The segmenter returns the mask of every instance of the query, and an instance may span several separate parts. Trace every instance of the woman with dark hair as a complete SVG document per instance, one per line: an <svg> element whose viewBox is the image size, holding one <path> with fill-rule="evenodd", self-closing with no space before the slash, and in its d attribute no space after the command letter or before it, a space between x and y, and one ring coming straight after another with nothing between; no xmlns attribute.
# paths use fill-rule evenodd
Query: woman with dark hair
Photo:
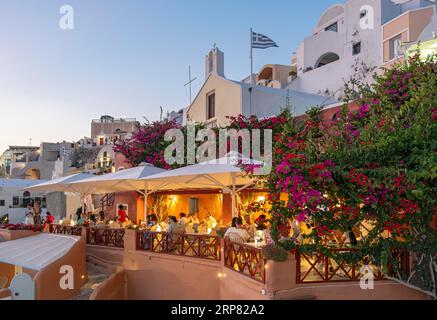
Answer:
<svg viewBox="0 0 437 320"><path fill-rule="evenodd" d="M232 218L231 227L237 228L237 225L238 217L234 217Z"/></svg>
<svg viewBox="0 0 437 320"><path fill-rule="evenodd" d="M358 243L355 235L353 231L352 226L349 226L347 231L343 233L343 234L340 241L340 245L352 246L356 246Z"/></svg>
<svg viewBox="0 0 437 320"><path fill-rule="evenodd" d="M150 214L149 216L148 214L147 221L148 221L147 226L148 227L150 228L157 224L158 220L156 214Z"/></svg>
<svg viewBox="0 0 437 320"><path fill-rule="evenodd" d="M187 216L184 212L181 212L179 215L179 223L185 226L189 223Z"/></svg>
<svg viewBox="0 0 437 320"><path fill-rule="evenodd" d="M231 227L228 228L225 233L224 238L228 238L230 240L234 242L240 243L244 243L248 241L250 237L249 233L243 227L243 223L242 218L238 217L233 217Z"/></svg>

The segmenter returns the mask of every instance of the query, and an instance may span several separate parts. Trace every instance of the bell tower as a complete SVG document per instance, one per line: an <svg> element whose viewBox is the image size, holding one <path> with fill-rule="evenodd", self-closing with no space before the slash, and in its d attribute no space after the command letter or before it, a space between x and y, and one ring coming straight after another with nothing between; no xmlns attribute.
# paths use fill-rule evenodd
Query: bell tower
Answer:
<svg viewBox="0 0 437 320"><path fill-rule="evenodd" d="M213 47L205 57L205 78L206 78L212 73L222 77L225 77L224 72L224 53L218 49L214 43Z"/></svg>

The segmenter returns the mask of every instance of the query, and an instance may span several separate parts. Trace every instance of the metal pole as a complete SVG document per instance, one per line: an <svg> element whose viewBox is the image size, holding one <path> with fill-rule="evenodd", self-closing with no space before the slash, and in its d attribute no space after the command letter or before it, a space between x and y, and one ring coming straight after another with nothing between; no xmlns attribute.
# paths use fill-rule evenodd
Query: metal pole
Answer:
<svg viewBox="0 0 437 320"><path fill-rule="evenodd" d="M232 206L232 218L236 217L236 178L235 173L233 173L231 174L232 184L231 196Z"/></svg>
<svg viewBox="0 0 437 320"><path fill-rule="evenodd" d="M251 27L250 29L250 79L249 98L249 116L253 115L252 114L252 92L254 83L253 74L253 49L252 45L253 41L253 32Z"/></svg>
<svg viewBox="0 0 437 320"><path fill-rule="evenodd" d="M252 27L250 30L250 75L251 87L254 83L253 78L253 52L252 43L253 41L252 36L253 32L252 31Z"/></svg>
<svg viewBox="0 0 437 320"><path fill-rule="evenodd" d="M148 222L147 211L148 207L147 209L148 192L148 186L147 182L145 182L144 187L145 188L144 193L144 221L146 225Z"/></svg>
<svg viewBox="0 0 437 320"><path fill-rule="evenodd" d="M82 211L81 218L85 217L85 194L82 193L81 195L82 205Z"/></svg>

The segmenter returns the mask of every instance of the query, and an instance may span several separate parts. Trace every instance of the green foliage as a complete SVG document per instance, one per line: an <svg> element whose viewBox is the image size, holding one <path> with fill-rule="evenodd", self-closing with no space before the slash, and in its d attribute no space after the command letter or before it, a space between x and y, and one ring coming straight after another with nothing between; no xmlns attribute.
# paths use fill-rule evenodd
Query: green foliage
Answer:
<svg viewBox="0 0 437 320"><path fill-rule="evenodd" d="M262 253L264 257L268 260L271 260L279 262L286 261L288 257L288 251L281 247L273 243L267 245L262 248Z"/></svg>
<svg viewBox="0 0 437 320"><path fill-rule="evenodd" d="M325 122L320 108L313 108L307 112L303 129L293 125L283 126L278 132L275 144L274 170L270 176L267 183L271 193L273 225L272 236L278 242L281 230L291 219L305 222L312 229L311 234L305 235L298 249L302 252L321 252L339 261L357 262L366 257L370 257L373 264L404 282L436 297L437 268L436 264L437 242L436 231L431 228L431 222L437 207L437 62L435 55L424 62L415 57L375 77L375 84L371 87L355 82L347 88L347 98L355 98L356 110L350 110L349 105L345 105L337 121L332 125ZM369 233L361 236L357 252L340 253L329 250L326 245L336 232L341 234L351 228L362 230L363 222L370 228ZM410 252L415 263L410 276L402 272L398 261L392 251L405 250ZM279 242L286 249L294 249L297 245L291 241ZM279 201L279 192L288 193L288 201Z"/></svg>

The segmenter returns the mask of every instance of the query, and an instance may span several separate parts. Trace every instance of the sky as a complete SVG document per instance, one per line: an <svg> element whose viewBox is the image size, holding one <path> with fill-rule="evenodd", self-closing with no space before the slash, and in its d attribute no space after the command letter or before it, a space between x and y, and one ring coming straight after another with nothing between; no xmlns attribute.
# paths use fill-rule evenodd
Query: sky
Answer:
<svg viewBox="0 0 437 320"><path fill-rule="evenodd" d="M254 51L254 72L267 63L290 64L291 56L305 36L309 36L323 11L331 5L338 2L334 0L219 0L4 0L0 0L0 153L10 145L37 145L41 142L76 141L85 136L90 136L90 122L104 114L120 117L132 117L142 122L145 117L150 120L159 120L161 105L165 111L178 110L189 104L189 91L184 85L188 80L188 66L191 65L192 76L198 78L193 84L193 98L204 81L204 57L215 43L225 54L225 74L228 79L240 80L249 75L249 29L267 35L277 42L280 47ZM67 4L74 8L74 30L63 30L59 27L60 7Z"/></svg>

